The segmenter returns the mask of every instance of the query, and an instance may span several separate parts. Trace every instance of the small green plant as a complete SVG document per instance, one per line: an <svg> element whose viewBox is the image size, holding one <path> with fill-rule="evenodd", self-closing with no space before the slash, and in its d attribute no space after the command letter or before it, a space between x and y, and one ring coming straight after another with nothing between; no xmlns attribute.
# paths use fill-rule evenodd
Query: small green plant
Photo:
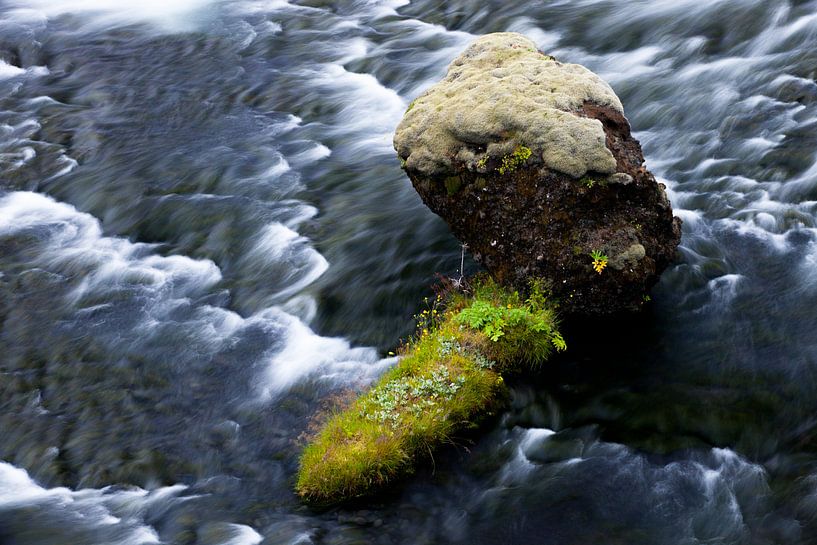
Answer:
<svg viewBox="0 0 817 545"><path fill-rule="evenodd" d="M532 153L531 149L525 146L520 145L515 148L514 152L504 157L501 164L497 170L500 175L513 172L527 161L531 157Z"/></svg>
<svg viewBox="0 0 817 545"><path fill-rule="evenodd" d="M598 250L593 250L590 254L590 256L593 260L592 265L594 270L600 275L606 267L608 263L608 256L605 255Z"/></svg>
<svg viewBox="0 0 817 545"><path fill-rule="evenodd" d="M497 359L504 360L508 352L523 354L522 360L537 362L545 359L549 354L551 345L559 351L566 349L564 340L555 328L555 320L552 306L548 304L543 282L531 282L529 297L523 302L517 292L500 291L492 282L488 281L475 291L473 301L452 318L455 323L480 331L494 343L499 343L496 349ZM493 297L486 297L486 285L492 292ZM496 293L503 293L501 297L495 298Z"/></svg>
<svg viewBox="0 0 817 545"><path fill-rule="evenodd" d="M586 187L587 189L591 189L596 185L597 181L589 176L584 176L586 177L581 178L580 183Z"/></svg>
<svg viewBox="0 0 817 545"><path fill-rule="evenodd" d="M360 416L367 419L387 424L395 429L401 422L403 414L417 415L443 401L451 401L456 393L464 384L466 380L465 375L460 375L453 379L447 367L441 367L433 370L427 376L407 376L396 378L380 386L374 390L367 403L363 405L359 411Z"/></svg>
<svg viewBox="0 0 817 545"><path fill-rule="evenodd" d="M498 341L500 337L504 335L504 328L508 323L509 318L516 322L521 318L520 313L520 309L515 309L515 313L507 312L504 309L498 308L486 301L475 301L471 306L463 310L455 317L455 321L460 324L465 324L474 329L480 330L494 342Z"/></svg>
<svg viewBox="0 0 817 545"><path fill-rule="evenodd" d="M416 327L416 332L415 339L418 340L439 328L439 326L444 313L444 309L445 303L442 296L438 294L433 298L425 297L423 300L425 308L420 312L414 315Z"/></svg>
<svg viewBox="0 0 817 545"><path fill-rule="evenodd" d="M564 351L568 348L566 342L560 333L557 331L553 332L551 340L555 347L557 351Z"/></svg>
<svg viewBox="0 0 817 545"><path fill-rule="evenodd" d="M470 359L474 365L482 369L492 369L496 365L495 361L489 359L476 348L464 346L453 337L449 338L443 338L440 343L439 355L445 357L454 354L462 355Z"/></svg>
<svg viewBox="0 0 817 545"><path fill-rule="evenodd" d="M489 157L486 153L477 163L477 168L481 170L486 168L488 159L489 159Z"/></svg>

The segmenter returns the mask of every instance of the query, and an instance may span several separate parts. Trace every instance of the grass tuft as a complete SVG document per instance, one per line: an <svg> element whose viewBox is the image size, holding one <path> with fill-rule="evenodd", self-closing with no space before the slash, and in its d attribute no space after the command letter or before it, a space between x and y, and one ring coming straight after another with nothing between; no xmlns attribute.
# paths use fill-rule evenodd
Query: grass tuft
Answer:
<svg viewBox="0 0 817 545"><path fill-rule="evenodd" d="M451 295L444 310L432 309L421 312L417 335L403 348L404 356L374 386L345 409L331 416L303 452L295 490L304 500L318 504L330 504L372 494L392 481L410 473L415 463L457 432L477 426L481 418L495 410L504 401L506 390L501 372L542 363L554 349L563 351L565 343L558 331L554 312L540 284L534 283L527 298L499 286L490 280L479 280L468 292Z"/></svg>

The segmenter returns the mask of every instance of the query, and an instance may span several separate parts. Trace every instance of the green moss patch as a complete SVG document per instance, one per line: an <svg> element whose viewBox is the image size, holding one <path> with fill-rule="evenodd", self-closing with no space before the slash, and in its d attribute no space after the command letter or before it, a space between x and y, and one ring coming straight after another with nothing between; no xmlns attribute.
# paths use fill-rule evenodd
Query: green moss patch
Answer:
<svg viewBox="0 0 817 545"><path fill-rule="evenodd" d="M458 192L462 184L462 179L458 176L452 176L445 179L444 184L446 188L448 196L452 196Z"/></svg>
<svg viewBox="0 0 817 545"><path fill-rule="evenodd" d="M303 452L296 487L298 494L307 502L329 504L371 494L391 482L411 472L415 463L458 432L475 426L504 401L506 390L501 373L545 361L553 349L562 350L566 346L558 332L554 310L537 284L533 286L527 298L499 287L491 281L481 281L466 294L457 294L450 299L445 310L430 310L422 313L417 335L405 348L399 363L382 377L373 387L344 410L333 414Z"/></svg>
<svg viewBox="0 0 817 545"><path fill-rule="evenodd" d="M532 155L530 148L523 146L517 146L514 152L503 158L502 162L498 169L499 174L502 175L513 172L527 161Z"/></svg>

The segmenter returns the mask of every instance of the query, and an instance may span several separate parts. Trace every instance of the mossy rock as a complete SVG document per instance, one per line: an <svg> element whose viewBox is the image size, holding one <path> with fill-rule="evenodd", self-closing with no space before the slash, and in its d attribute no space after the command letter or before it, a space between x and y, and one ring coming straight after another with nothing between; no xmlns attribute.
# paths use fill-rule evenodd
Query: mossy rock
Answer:
<svg viewBox="0 0 817 545"><path fill-rule="evenodd" d="M680 239L680 220L674 217L664 188L645 167L641 146L633 137L621 103L607 83L582 66L560 62L539 52L528 38L511 32L481 36L452 62L445 78L416 99L397 128L393 142L406 172L425 203L448 223L453 232L499 283L523 289L530 278L548 278L565 315L596 316L641 310L653 285L675 256ZM594 255L609 256L602 267Z"/></svg>
<svg viewBox="0 0 817 545"><path fill-rule="evenodd" d="M553 349L565 349L564 342L557 330L554 308L536 287L525 301L517 292L506 291L489 280L476 285L469 296L458 295L448 302L447 310L426 312L417 336L407 347L399 363L382 377L375 386L345 409L331 416L303 452L296 486L297 493L308 502L325 505L373 494L412 471L416 463L459 432L477 425L504 402L507 391L501 374L525 364L537 365L545 361Z"/></svg>

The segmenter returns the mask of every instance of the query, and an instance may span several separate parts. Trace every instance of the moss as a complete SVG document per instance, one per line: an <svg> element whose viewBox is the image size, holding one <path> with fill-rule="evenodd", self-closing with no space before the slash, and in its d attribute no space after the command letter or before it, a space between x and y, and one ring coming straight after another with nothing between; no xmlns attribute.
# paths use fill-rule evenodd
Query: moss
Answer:
<svg viewBox="0 0 817 545"><path fill-rule="evenodd" d="M393 481L410 473L415 463L458 432L475 425L503 401L506 391L501 373L544 361L553 349L564 349L564 342L557 331L554 309L539 286L534 286L528 299L506 290L488 280L477 283L470 294L453 296L444 312L427 314L429 321L422 325L416 338L407 346L399 363L382 377L375 386L344 410L333 415L303 452L296 484L297 493L306 501L319 504L330 504L371 494Z"/></svg>
<svg viewBox="0 0 817 545"><path fill-rule="evenodd" d="M587 101L623 113L622 105L612 89L596 75L580 65L557 62L537 51L535 43L518 33L496 33L479 37L450 64L446 77L423 94L413 108L407 111L395 132L394 143L399 155L406 157L409 170L431 176L455 172L464 165L471 171L480 169L474 147L487 150L491 157L500 158L522 142L529 147L533 155L549 169L578 178L589 172L613 175L617 162L607 147L604 129L600 121L576 114Z"/></svg>
<svg viewBox="0 0 817 545"><path fill-rule="evenodd" d="M593 178L589 176L585 176L580 179L580 183L584 186L589 189L591 189L599 182Z"/></svg>
<svg viewBox="0 0 817 545"><path fill-rule="evenodd" d="M501 176L513 172L527 161L532 155L530 148L521 145L516 147L514 152L504 157L501 164L497 170Z"/></svg>
<svg viewBox="0 0 817 545"><path fill-rule="evenodd" d="M614 256L610 261L610 266L615 269L620 270L630 267L637 267L639 263L646 255L646 249L641 243L634 243L629 246L622 252Z"/></svg>
<svg viewBox="0 0 817 545"><path fill-rule="evenodd" d="M444 183L448 195L451 196L457 193L462 185L462 179L458 176L452 176L445 179Z"/></svg>
<svg viewBox="0 0 817 545"><path fill-rule="evenodd" d="M533 154L532 150L528 147L523 145L517 145L511 148L513 151L504 155L498 154L495 157L503 156L498 167L492 169L501 175L512 173L524 164ZM488 163L491 159L491 150L488 150L475 164L476 168L478 172L488 172ZM498 146L494 148L493 153L497 151Z"/></svg>

